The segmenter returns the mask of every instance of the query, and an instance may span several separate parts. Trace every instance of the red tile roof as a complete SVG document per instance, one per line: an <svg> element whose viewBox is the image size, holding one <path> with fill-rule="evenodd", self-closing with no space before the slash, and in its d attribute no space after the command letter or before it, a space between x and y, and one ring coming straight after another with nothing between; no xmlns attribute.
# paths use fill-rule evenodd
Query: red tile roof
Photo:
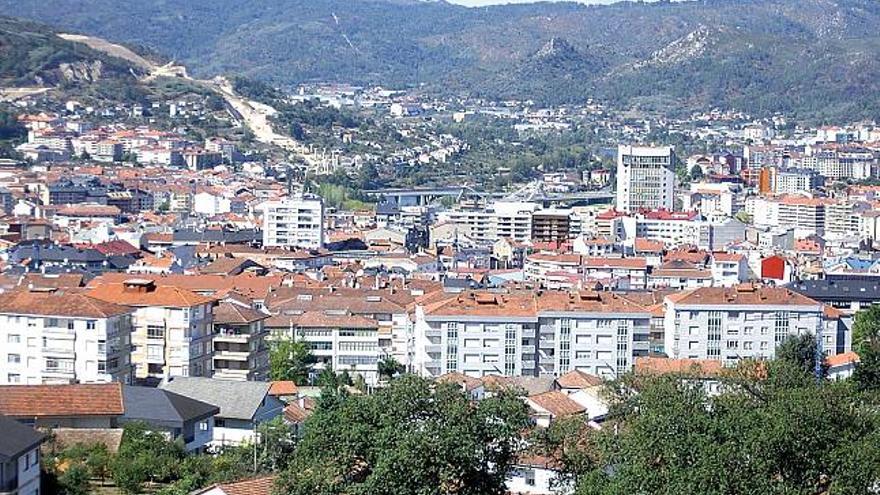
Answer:
<svg viewBox="0 0 880 495"><path fill-rule="evenodd" d="M97 416L115 416L124 414L124 409L121 383L105 384L43 385L11 385L3 386L0 392L0 414L18 418Z"/></svg>

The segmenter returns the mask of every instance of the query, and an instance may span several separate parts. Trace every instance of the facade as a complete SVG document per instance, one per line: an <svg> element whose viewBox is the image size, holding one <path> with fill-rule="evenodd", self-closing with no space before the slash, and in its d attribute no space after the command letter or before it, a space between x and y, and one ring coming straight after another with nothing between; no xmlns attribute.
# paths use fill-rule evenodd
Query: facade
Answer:
<svg viewBox="0 0 880 495"><path fill-rule="evenodd" d="M523 291L506 293L464 292L434 305L417 308L415 332L416 346L415 371L426 376L437 376L455 372L474 377L490 375L519 376L561 375L576 370L603 377L612 377L630 370L634 356L648 355L650 313L639 305L613 293L586 291L577 292L549 291L536 293Z"/></svg>
<svg viewBox="0 0 880 495"><path fill-rule="evenodd" d="M2 295L0 303L0 384L87 383L101 383L114 381L128 383L132 377L131 351L132 309L79 294L60 291L21 291Z"/></svg>
<svg viewBox="0 0 880 495"><path fill-rule="evenodd" d="M776 347L791 335L812 334L821 339L822 347L836 354L837 335L824 335L823 306L818 302L782 287L757 287L750 284L727 288L701 288L677 297L667 297L664 323L665 331L665 349L668 356L675 359L709 359L721 361L725 365L732 365L743 358L772 359L775 355Z"/></svg>
<svg viewBox="0 0 880 495"><path fill-rule="evenodd" d="M214 308L213 319L213 378L239 380L267 380L269 372L269 352L266 340L268 333L263 321L270 316L233 301L224 301Z"/></svg>
<svg viewBox="0 0 880 495"><path fill-rule="evenodd" d="M675 162L675 155L672 146L658 147L641 147L620 145L618 149L617 170L617 196L616 209L626 213L630 213L645 209L651 210L664 209L668 211L673 211L673 191L675 176L674 172Z"/></svg>
<svg viewBox="0 0 880 495"><path fill-rule="evenodd" d="M43 435L32 428L7 417L0 416L0 428L4 432L0 440L0 493L7 495L40 495L40 447L44 439Z"/></svg>
<svg viewBox="0 0 880 495"><path fill-rule="evenodd" d="M323 220L324 210L322 198L315 196L299 196L277 201L272 201L264 204L263 219L263 247L294 247L310 249L317 249L323 247L324 241L324 229Z"/></svg>
<svg viewBox="0 0 880 495"><path fill-rule="evenodd" d="M215 299L199 295L182 288L165 285L157 285L154 280L133 278L120 283L100 283L87 292L91 297L134 308L132 339L132 361L137 379L159 379L170 376L212 376L212 321Z"/></svg>

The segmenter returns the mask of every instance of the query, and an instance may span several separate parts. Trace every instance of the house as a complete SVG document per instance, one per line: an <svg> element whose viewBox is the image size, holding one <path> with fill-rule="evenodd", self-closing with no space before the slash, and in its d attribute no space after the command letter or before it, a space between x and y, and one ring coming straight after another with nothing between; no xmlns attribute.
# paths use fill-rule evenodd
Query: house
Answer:
<svg viewBox="0 0 880 495"><path fill-rule="evenodd" d="M585 414L586 408L572 399L566 394L560 391L552 390L552 391L530 396L526 398L526 404L529 408L532 421L538 426L543 427L548 427L554 421L558 419L573 416L580 416Z"/></svg>
<svg viewBox="0 0 880 495"><path fill-rule="evenodd" d="M302 434L304 423L313 413L317 404L314 398L302 396L296 399L284 408L283 413L284 420L287 424L292 425L297 434Z"/></svg>
<svg viewBox="0 0 880 495"><path fill-rule="evenodd" d="M527 495L546 495L571 493L571 487L558 485L562 482L560 468L553 458L541 455L528 454L522 455L515 461L506 481L506 486L508 494Z"/></svg>
<svg viewBox="0 0 880 495"><path fill-rule="evenodd" d="M131 422L144 422L154 429L164 431L171 440L181 439L187 451L202 451L213 440L214 418L221 410L216 406L180 395L166 390L148 387L123 386L122 390L125 412L119 420L120 424Z"/></svg>
<svg viewBox="0 0 880 495"><path fill-rule="evenodd" d="M0 493L7 495L40 495L40 448L45 436L32 428L0 414L0 429L3 433L0 437Z"/></svg>
<svg viewBox="0 0 880 495"><path fill-rule="evenodd" d="M162 382L158 387L179 395L217 406L220 411L215 417L213 439L210 446L237 445L249 442L253 439L257 425L282 415L284 403L277 398L269 394L270 382L232 381L194 377L170 377Z"/></svg>
<svg viewBox="0 0 880 495"><path fill-rule="evenodd" d="M273 492L276 478L274 474L251 479L225 483L216 484L204 489L193 492L192 495L271 495Z"/></svg>
<svg viewBox="0 0 880 495"><path fill-rule="evenodd" d="M828 378L836 380L849 378L854 372L856 367L860 361L860 356L856 353L852 351L830 356L825 359L828 366Z"/></svg>
<svg viewBox="0 0 880 495"><path fill-rule="evenodd" d="M44 428L111 428L116 426L118 418L124 414L125 410L121 384L117 383L104 384L42 385L10 385L2 387L0 395L0 414L32 426Z"/></svg>

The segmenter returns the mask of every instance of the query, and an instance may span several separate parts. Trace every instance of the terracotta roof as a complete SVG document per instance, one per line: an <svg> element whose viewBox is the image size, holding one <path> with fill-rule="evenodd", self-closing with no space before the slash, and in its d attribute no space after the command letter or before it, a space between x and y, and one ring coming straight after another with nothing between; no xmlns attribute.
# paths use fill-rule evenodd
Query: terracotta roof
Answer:
<svg viewBox="0 0 880 495"><path fill-rule="evenodd" d="M116 206L94 205L70 205L72 206L61 207L55 214L61 216L84 217L104 216L111 217L119 216L121 212Z"/></svg>
<svg viewBox="0 0 880 495"><path fill-rule="evenodd" d="M613 268L636 269L644 270L648 266L645 258L633 257L635 258L584 258L583 265L589 268Z"/></svg>
<svg viewBox="0 0 880 495"><path fill-rule="evenodd" d="M305 397L285 407L283 411L284 419L291 424L302 423L313 413L316 406L315 400L309 397Z"/></svg>
<svg viewBox="0 0 880 495"><path fill-rule="evenodd" d="M221 483L195 493L199 494L203 494L215 489L219 489L224 495L271 495L274 489L276 475L270 475L262 477L227 483Z"/></svg>
<svg viewBox="0 0 880 495"><path fill-rule="evenodd" d="M223 302L214 308L213 313L213 324L238 324L243 325L266 319L270 316L259 311L229 302Z"/></svg>
<svg viewBox="0 0 880 495"><path fill-rule="evenodd" d="M87 293L91 297L118 304L136 307L156 306L167 307L185 308L212 303L215 299L203 296L182 288L164 285L154 285L152 290L140 291L128 288L135 279L138 283L150 281L145 279L140 279L129 275L129 281L125 283L118 283L98 284Z"/></svg>
<svg viewBox="0 0 880 495"><path fill-rule="evenodd" d="M634 372L638 374L651 374L655 375L670 374L694 374L704 376L714 376L719 374L724 370L721 361L705 359L680 359L645 357L637 357L634 364Z"/></svg>
<svg viewBox="0 0 880 495"><path fill-rule="evenodd" d="M579 370L572 370L560 376L556 379L556 383L562 388L572 388L579 389L588 388L601 385L605 382L600 377L583 372Z"/></svg>
<svg viewBox="0 0 880 495"><path fill-rule="evenodd" d="M459 372L450 372L440 376L435 380L440 383L448 383L457 384L467 391L471 391L483 385L483 383L479 378L471 377Z"/></svg>
<svg viewBox="0 0 880 495"><path fill-rule="evenodd" d="M528 397L528 400L547 411L554 417L563 417L585 413L586 409L582 406L573 400L565 393L558 391L550 391L544 393Z"/></svg>
<svg viewBox="0 0 880 495"><path fill-rule="evenodd" d="M106 318L133 312L131 308L71 291L33 292L25 289L4 294L0 299L0 313L8 314L54 316L80 318Z"/></svg>
<svg viewBox="0 0 880 495"><path fill-rule="evenodd" d="M294 395L298 393L298 388L294 382L287 380L281 381L272 381L270 385L269 391L269 395L278 396L283 396Z"/></svg>
<svg viewBox="0 0 880 495"><path fill-rule="evenodd" d="M291 325L295 327L312 328L347 328L374 329L378 328L378 323L373 319L358 315L346 314L330 314L320 311L308 311L298 315L277 315L269 318L266 322L266 327L287 327Z"/></svg>
<svg viewBox="0 0 880 495"><path fill-rule="evenodd" d="M741 285L734 287L708 287L695 289L679 299L676 304L685 305L781 305L819 306L819 303L814 300L783 287L762 287L747 285Z"/></svg>
<svg viewBox="0 0 880 495"><path fill-rule="evenodd" d="M846 365L852 363L856 363L860 362L860 358L858 354L854 351L851 351L840 354L833 355L827 357L826 360L827 365L831 367L836 367Z"/></svg>
<svg viewBox="0 0 880 495"><path fill-rule="evenodd" d="M652 240L644 238L635 238L634 243L634 250L637 252L661 252L665 249L665 245L662 241Z"/></svg>
<svg viewBox="0 0 880 495"><path fill-rule="evenodd" d="M20 418L50 417L101 416L115 416L124 414L124 409L121 384L117 383L104 384L44 385L4 385L0 394L0 414Z"/></svg>

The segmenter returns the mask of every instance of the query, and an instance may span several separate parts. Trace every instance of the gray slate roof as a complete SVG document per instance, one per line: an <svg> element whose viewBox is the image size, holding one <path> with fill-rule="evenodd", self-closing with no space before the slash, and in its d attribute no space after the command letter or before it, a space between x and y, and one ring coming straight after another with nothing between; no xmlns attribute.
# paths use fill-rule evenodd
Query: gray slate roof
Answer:
<svg viewBox="0 0 880 495"><path fill-rule="evenodd" d="M14 420L4 416L0 416L0 431L2 431L2 435L0 435L0 462L5 462L22 454L29 451L38 445L43 441L44 436L32 428L22 424Z"/></svg>
<svg viewBox="0 0 880 495"><path fill-rule="evenodd" d="M217 406L221 409L217 417L229 419L253 420L257 411L268 394L270 383L264 382L245 381L241 382L195 377L173 377L163 381L159 386L162 390L167 390L183 396Z"/></svg>
<svg viewBox="0 0 880 495"><path fill-rule="evenodd" d="M215 405L194 399L166 390L147 387L123 386L123 398L125 409L124 420L138 420L157 424L170 425L206 419L219 413L219 408Z"/></svg>

